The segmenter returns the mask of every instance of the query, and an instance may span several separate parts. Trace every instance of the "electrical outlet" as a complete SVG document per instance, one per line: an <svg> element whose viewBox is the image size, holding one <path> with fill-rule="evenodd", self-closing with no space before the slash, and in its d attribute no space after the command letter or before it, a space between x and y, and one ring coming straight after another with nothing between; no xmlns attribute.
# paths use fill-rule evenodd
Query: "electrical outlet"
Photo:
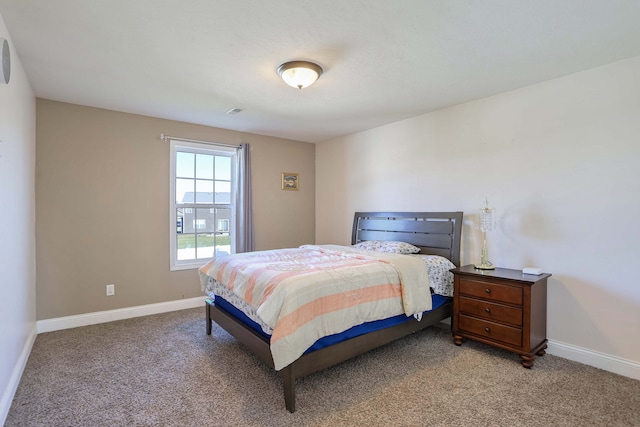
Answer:
<svg viewBox="0 0 640 427"><path fill-rule="evenodd" d="M106 285L106 294L107 296L111 296L115 295L115 285L113 284L108 284L110 285Z"/></svg>

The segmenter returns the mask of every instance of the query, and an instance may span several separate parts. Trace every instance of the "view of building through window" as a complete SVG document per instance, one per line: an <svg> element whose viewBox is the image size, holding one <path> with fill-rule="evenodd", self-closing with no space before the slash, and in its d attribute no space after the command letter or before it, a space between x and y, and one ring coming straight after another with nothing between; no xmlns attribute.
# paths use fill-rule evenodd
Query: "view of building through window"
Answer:
<svg viewBox="0 0 640 427"><path fill-rule="evenodd" d="M197 261L201 262L214 256L232 253L232 237L233 229L232 222L234 207L232 199L233 189L233 160L235 153L216 150L209 146L199 147L176 147L173 153L175 162L174 187L175 199L174 203L175 235L175 262Z"/></svg>

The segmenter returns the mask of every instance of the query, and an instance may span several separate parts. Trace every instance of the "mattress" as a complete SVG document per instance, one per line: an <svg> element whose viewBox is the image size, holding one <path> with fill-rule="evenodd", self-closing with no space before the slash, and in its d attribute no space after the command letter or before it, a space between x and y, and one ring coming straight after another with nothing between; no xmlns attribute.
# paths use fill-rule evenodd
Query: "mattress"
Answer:
<svg viewBox="0 0 640 427"><path fill-rule="evenodd" d="M314 351L324 348L355 337L397 325L414 319L414 317L401 314L390 318L373 321L354 326L343 332L321 338L305 351L305 354ZM264 332L261 326L232 304L225 299L216 295L214 298L214 304L219 308L225 311L262 336L267 340L270 340L270 335ZM432 294L432 311L451 301L452 298L436 294Z"/></svg>
<svg viewBox="0 0 640 427"><path fill-rule="evenodd" d="M432 296L437 295L448 297L453 297L453 274L449 271L456 266L447 259L440 256L415 254L410 256L421 259L425 264L431 288L431 292ZM206 277L206 284L203 284L203 290L213 299L216 297L222 297L225 301L241 311L255 323L259 324L265 336L269 336L273 333L273 329L264 322L257 313L256 309L250 305L226 286L218 282L212 277Z"/></svg>

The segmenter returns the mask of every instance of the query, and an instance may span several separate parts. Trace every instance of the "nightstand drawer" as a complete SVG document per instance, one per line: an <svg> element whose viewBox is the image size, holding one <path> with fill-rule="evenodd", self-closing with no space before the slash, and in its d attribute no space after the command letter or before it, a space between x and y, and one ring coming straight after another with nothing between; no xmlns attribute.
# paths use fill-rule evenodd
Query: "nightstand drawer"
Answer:
<svg viewBox="0 0 640 427"><path fill-rule="evenodd" d="M499 324L471 317L461 314L459 317L459 328L464 331L466 331L497 341L520 347L522 344L522 329Z"/></svg>
<svg viewBox="0 0 640 427"><path fill-rule="evenodd" d="M460 312L468 314L485 319L500 322L508 323L517 326L522 326L523 312L521 308L517 308L493 303L481 300L464 297L460 297L459 301L460 305Z"/></svg>
<svg viewBox="0 0 640 427"><path fill-rule="evenodd" d="M465 278L461 278L459 284L459 292L462 294L503 302L520 305L523 305L523 295L521 287L508 286L480 281L472 280Z"/></svg>

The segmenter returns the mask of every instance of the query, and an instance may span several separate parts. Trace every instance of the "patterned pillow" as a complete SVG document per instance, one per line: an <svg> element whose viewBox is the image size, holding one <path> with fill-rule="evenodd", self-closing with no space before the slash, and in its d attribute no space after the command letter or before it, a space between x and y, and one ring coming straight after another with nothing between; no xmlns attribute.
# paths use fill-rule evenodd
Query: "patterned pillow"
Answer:
<svg viewBox="0 0 640 427"><path fill-rule="evenodd" d="M450 270L456 267L451 261L444 257L433 255L413 255L422 259L426 266L429 278L430 285L435 294L452 297L453 295L453 287L454 277Z"/></svg>
<svg viewBox="0 0 640 427"><path fill-rule="evenodd" d="M365 250L381 252L401 254L414 254L420 252L420 248L417 247L405 242L393 241L378 241L375 240L371 241L363 241L352 246L355 248Z"/></svg>

